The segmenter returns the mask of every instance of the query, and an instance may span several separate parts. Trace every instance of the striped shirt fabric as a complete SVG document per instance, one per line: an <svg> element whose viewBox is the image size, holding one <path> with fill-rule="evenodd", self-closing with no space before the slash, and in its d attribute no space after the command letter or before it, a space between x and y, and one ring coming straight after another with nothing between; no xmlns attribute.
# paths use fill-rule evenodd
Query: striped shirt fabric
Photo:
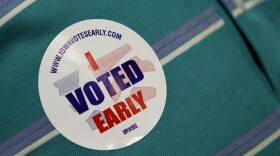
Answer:
<svg viewBox="0 0 280 156"><path fill-rule="evenodd" d="M235 3L235 7L229 10L236 21L241 30L245 35L253 46L255 51L260 58L261 61L264 65L266 71L272 82L278 96L280 98L280 71L279 67L280 63L279 59L280 57L279 49L280 39L280 18L278 17L280 13L280 1L274 0L266 0L268 1L260 0L246 0L248 1L234 2L231 3Z"/></svg>
<svg viewBox="0 0 280 156"><path fill-rule="evenodd" d="M255 13L254 9L273 2L260 2L248 5L251 1L244 1L248 6L242 9L239 8L241 2L228 0L193 1L189 0L167 1L154 0L132 1L98 1L82 0L78 1L32 0L0 0L0 107L1 111L0 118L0 155L161 155L279 155L280 149L276 148L279 144L280 126L280 100L275 90L277 84L276 78L272 78L272 85L263 69L260 68L240 31L236 26L236 19L242 30L249 31L248 24L243 22ZM53 126L45 115L40 100L38 90L38 76L40 64L46 48L57 34L70 25L86 19L107 19L121 23L131 28L139 34L151 45L158 57L163 67L167 83L167 102L161 119L154 129L142 140L128 147L119 150L107 151L100 151L87 149L73 143L61 135ZM262 41L257 39L250 43L260 52L264 52L262 48L257 47L254 42ZM253 38L254 33L245 33L245 37ZM269 61L264 61L265 69L268 68ZM274 71L268 71L269 79ZM261 40L269 42L265 36ZM271 53L276 53L276 49L271 49Z"/></svg>

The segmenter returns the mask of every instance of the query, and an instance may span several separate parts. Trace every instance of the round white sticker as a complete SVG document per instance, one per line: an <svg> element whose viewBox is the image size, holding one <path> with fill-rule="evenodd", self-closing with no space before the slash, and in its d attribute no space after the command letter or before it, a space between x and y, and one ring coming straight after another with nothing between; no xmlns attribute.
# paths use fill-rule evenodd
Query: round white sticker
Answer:
<svg viewBox="0 0 280 156"><path fill-rule="evenodd" d="M163 112L166 100L166 82L164 73L161 65L154 51L144 39L131 29L121 24L109 20L94 19L78 22L68 27L55 37L47 49L41 63L39 74L39 88L40 98L45 112L50 121L59 132L68 139L77 144L89 148L99 150L109 150L122 148L130 145L138 141L148 134L155 126L159 120Z"/></svg>

